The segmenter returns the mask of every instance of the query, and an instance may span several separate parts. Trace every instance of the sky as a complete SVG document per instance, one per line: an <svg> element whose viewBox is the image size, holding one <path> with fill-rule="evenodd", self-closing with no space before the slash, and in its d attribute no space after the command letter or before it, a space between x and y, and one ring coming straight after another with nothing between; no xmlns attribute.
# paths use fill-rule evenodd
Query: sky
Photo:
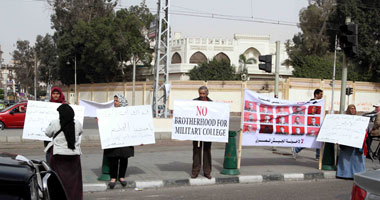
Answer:
<svg viewBox="0 0 380 200"><path fill-rule="evenodd" d="M234 34L270 35L271 41L275 41L279 40L283 42L291 38L301 30L296 25L299 21L299 14L300 10L308 6L308 0L170 0L170 9L172 14L170 16L172 32L180 32L183 37L221 38L232 39ZM11 54L15 49L16 40L28 40L33 46L37 35L53 34L55 32L51 28L50 16L53 12L51 8L45 0L0 0L0 43L4 61L3 64L8 64L12 58ZM119 5L116 9L127 8L132 5L139 5L143 0L120 0ZM156 15L157 10L157 0L146 0L147 7Z"/></svg>

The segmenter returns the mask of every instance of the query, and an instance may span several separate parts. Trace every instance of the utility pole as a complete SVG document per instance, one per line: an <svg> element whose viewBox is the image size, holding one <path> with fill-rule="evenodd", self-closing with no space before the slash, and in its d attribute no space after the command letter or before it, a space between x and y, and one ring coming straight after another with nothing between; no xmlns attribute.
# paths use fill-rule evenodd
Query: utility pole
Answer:
<svg viewBox="0 0 380 200"><path fill-rule="evenodd" d="M341 89L340 104L340 108L339 112L340 114L344 114L345 107L345 103L346 99L345 100L346 95L345 93L347 78L347 65L346 56L347 55L343 54L343 63L342 72ZM351 23L351 19L352 18L348 17L346 19L346 24L347 24Z"/></svg>
<svg viewBox="0 0 380 200"><path fill-rule="evenodd" d="M77 68L76 53L75 55L74 62L75 72L74 76L75 80L74 79L75 83L74 85L75 89L75 96L74 94L75 100L75 105L78 105L77 98Z"/></svg>
<svg viewBox="0 0 380 200"><path fill-rule="evenodd" d="M132 106L135 106L135 89L136 85L135 87L136 83L136 57L134 54L132 58L133 60L133 81L132 79L133 84L132 99Z"/></svg>
<svg viewBox="0 0 380 200"><path fill-rule="evenodd" d="M337 43L337 34L335 38L334 54L334 58L333 71L333 75L331 83L332 88L332 92L331 105L330 114L334 114L334 92L335 82L336 66L336 59Z"/></svg>
<svg viewBox="0 0 380 200"><path fill-rule="evenodd" d="M152 108L154 117L159 117L159 104L163 106L164 117L166 118L168 115L168 104L166 96L165 85L169 83L169 74L168 70L171 58L169 54L170 50L169 39L170 41L170 17L169 12L170 4L170 0L158 0L157 19L156 43L155 50L155 59L154 76L153 101Z"/></svg>
<svg viewBox="0 0 380 200"><path fill-rule="evenodd" d="M279 93L278 89L279 85L279 74L280 58L280 41L276 41L276 55L275 72L275 92L274 97L277 98L279 97Z"/></svg>
<svg viewBox="0 0 380 200"><path fill-rule="evenodd" d="M35 98L33 99L37 100L37 54L35 51L34 55L34 59L35 63L34 68L34 96Z"/></svg>

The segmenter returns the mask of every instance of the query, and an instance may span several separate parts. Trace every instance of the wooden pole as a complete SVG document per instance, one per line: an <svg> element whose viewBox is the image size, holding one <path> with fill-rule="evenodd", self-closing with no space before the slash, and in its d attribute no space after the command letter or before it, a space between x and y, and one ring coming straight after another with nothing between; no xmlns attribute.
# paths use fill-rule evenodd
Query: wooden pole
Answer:
<svg viewBox="0 0 380 200"><path fill-rule="evenodd" d="M322 163L324 151L325 145L324 141L321 145L320 151L320 155L318 165L318 169L321 170L322 170ZM326 101L324 101L323 115L323 119L325 119L326 111ZM320 125L321 125L320 127L322 126L322 122Z"/></svg>

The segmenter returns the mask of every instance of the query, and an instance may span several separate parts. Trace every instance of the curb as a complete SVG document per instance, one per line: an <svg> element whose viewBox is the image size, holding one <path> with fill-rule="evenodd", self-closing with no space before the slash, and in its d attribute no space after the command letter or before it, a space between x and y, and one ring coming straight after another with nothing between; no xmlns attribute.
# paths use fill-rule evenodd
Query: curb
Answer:
<svg viewBox="0 0 380 200"><path fill-rule="evenodd" d="M301 173L270 174L266 175L235 176L227 177L218 177L210 179L204 178L189 179L167 180L136 181L128 181L126 188L135 188L135 190L140 190L150 188L175 187L184 186L200 186L204 185L227 184L236 184L257 183L277 181L282 181L286 182L295 181L314 180L323 179L335 179L336 171L325 171L323 172ZM109 190L106 183L99 183L97 184L83 184L83 192L97 192ZM118 185L114 188L119 189L123 189L122 185Z"/></svg>

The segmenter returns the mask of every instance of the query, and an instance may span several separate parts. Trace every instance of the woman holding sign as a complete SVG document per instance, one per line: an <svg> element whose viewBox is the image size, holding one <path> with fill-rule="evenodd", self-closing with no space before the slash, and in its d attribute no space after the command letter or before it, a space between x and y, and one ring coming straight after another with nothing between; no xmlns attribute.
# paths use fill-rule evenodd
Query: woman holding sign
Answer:
<svg viewBox="0 0 380 200"><path fill-rule="evenodd" d="M111 181L110 179L109 185L110 189L114 188L116 184L117 177L119 177L119 181L123 187L125 187L127 183L124 177L127 169L128 163L128 158L134 156L134 147L132 146L130 147L123 147L107 149L104 150L104 154L107 158L109 162ZM126 100L124 96L120 94L116 94L114 97L114 107L123 107L128 106L127 100Z"/></svg>
<svg viewBox="0 0 380 200"><path fill-rule="evenodd" d="M82 174L80 156L81 153L79 136L83 133L82 125L79 121L74 119L74 110L67 104L62 104L56 109L59 113L59 119L52 121L47 128L45 133L48 137L52 138L52 142L49 143L45 150L45 151L50 150L50 168L57 173L63 184L68 198L70 200L79 200L83 199L83 193Z"/></svg>
<svg viewBox="0 0 380 200"><path fill-rule="evenodd" d="M66 103L65 101L65 97L62 91L59 87L53 87L51 90L50 102L56 103L60 103L62 104ZM49 160L50 154L49 149L46 153L46 162L49 163L50 163ZM44 145L45 149L46 147L49 143L49 141L44 141Z"/></svg>
<svg viewBox="0 0 380 200"><path fill-rule="evenodd" d="M342 145L340 145L340 151L338 160L337 171L337 175L335 175L339 178L349 179L353 179L354 174L365 171L365 157L363 153L363 149L360 149L348 146ZM346 114L352 115L356 115L356 109L355 105L351 104L352 105L349 105L346 111Z"/></svg>

